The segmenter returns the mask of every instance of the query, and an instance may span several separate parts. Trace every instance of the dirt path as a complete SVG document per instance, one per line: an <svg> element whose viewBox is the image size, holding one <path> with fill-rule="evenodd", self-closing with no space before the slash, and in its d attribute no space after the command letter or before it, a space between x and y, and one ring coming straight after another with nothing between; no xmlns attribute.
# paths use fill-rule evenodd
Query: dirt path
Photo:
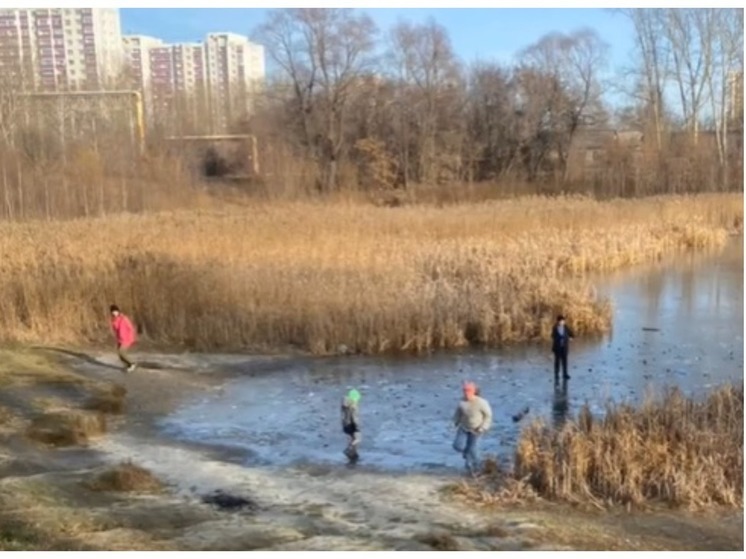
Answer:
<svg viewBox="0 0 746 559"><path fill-rule="evenodd" d="M448 490L461 481L457 477L416 474L394 474L341 466L307 467L247 467L241 463L242 457L217 447L182 444L166 439L153 423L186 399L210 391L219 391L235 364L229 357L218 361L159 355L151 356L155 366L125 377L111 366L113 361L109 355L80 356L25 352L22 359L4 355L6 385L0 386L0 405L7 415L0 423L0 549L142 549L221 550L273 549L302 550L408 549L514 550L523 549L743 549L742 514L719 515L592 513L545 503L529 507L477 508L455 498ZM31 442L24 435L34 414L84 407L90 392L115 382L128 389L124 415L108 415L108 431L82 447L52 448ZM89 480L125 460L148 469L165 484L165 491L153 494L101 492L90 490ZM246 499L252 506L236 511L220 510L203 502L202 497L216 490ZM255 361L276 366L276 358Z"/></svg>

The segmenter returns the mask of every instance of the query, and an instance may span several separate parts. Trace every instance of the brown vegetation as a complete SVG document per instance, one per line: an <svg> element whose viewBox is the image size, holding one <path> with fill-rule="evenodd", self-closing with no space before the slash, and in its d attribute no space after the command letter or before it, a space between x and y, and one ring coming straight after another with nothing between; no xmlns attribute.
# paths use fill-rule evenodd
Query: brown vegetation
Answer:
<svg viewBox="0 0 746 559"><path fill-rule="evenodd" d="M3 406L0 406L0 426L3 426L11 422L15 418L15 414L7 408Z"/></svg>
<svg viewBox="0 0 746 559"><path fill-rule="evenodd" d="M148 470L130 462L123 462L122 464L97 474L95 477L88 485L92 490L97 491L133 492L146 493L159 492L162 488L162 483Z"/></svg>
<svg viewBox="0 0 746 559"><path fill-rule="evenodd" d="M125 399L127 392L125 387L117 384L112 384L97 388L92 393L86 404L87 409L109 414L122 414L125 410Z"/></svg>
<svg viewBox="0 0 746 559"><path fill-rule="evenodd" d="M482 344L492 346L519 341L546 339L556 313L566 313L580 336L606 331L612 308L597 296L584 275L654 260L677 250L722 246L734 224L742 222L743 208L740 195L703 195L600 202L578 197L551 198L535 197L500 202L435 207L417 206L391 209L352 204L274 203L217 212L188 212L72 221L49 226L44 223L0 224L0 251L7 256L0 261L0 336L7 340L73 343L109 342L105 311L114 300L135 319L146 340L201 349L271 349L294 347L320 354L335 352L341 343L358 352L412 351Z"/></svg>
<svg viewBox="0 0 746 559"><path fill-rule="evenodd" d="M516 451L514 471L507 473L494 468L487 473L488 485L497 484L490 490L473 486L460 488L468 497L488 502L516 502L522 497L542 497L554 500L591 503L601 506L612 504L634 506L655 503L694 508L721 506L738 508L743 506L743 387L726 386L715 391L702 401L686 398L677 390L668 390L661 400L649 400L637 408L627 405L610 403L602 416L593 416L585 406L574 420L557 431L539 421L522 432Z"/></svg>
<svg viewBox="0 0 746 559"><path fill-rule="evenodd" d="M608 46L596 31L587 28L540 36L516 54L516 64L487 60L468 66L459 61L446 28L436 22L399 22L384 36L367 14L348 9L280 9L269 12L254 34L279 69L278 79L245 96L252 108L237 102L222 121L205 104L205 91L180 92L158 109L147 107L143 138L135 132L137 120L131 95L111 92L104 96L26 96L23 73L0 76L0 219L19 220L102 216L122 212L174 209L209 203L204 191L238 174L240 190L272 198L295 199L343 194L375 199L455 201L515 195L581 193L601 198L743 190L743 11L738 9L624 9L618 17L632 20L634 57L616 80L601 80L608 63ZM214 141L184 142L182 136L219 133L251 135L254 140L227 145ZM607 95L624 93L628 106L612 106ZM675 103L662 92L676 91Z"/></svg>
<svg viewBox="0 0 746 559"><path fill-rule="evenodd" d="M0 354L0 387L34 385L43 383L52 385L56 384L82 387L88 384L87 379L52 362L39 353L28 349L1 349Z"/></svg>
<svg viewBox="0 0 746 559"><path fill-rule="evenodd" d="M419 536L417 539L419 542L429 546L434 550L439 551L461 551L462 549L457 539L447 532L432 532Z"/></svg>
<svg viewBox="0 0 746 559"><path fill-rule="evenodd" d="M33 419L27 431L27 436L31 439L54 446L64 446L85 445L93 438L100 436L106 432L107 425L105 415L98 413L89 413L75 410L48 412L38 416Z"/></svg>

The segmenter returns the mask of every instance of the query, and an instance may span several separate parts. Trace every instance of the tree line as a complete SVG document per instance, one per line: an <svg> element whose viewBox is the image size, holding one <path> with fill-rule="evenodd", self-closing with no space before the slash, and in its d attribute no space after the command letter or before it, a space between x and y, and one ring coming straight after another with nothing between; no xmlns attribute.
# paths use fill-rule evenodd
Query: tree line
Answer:
<svg viewBox="0 0 746 559"><path fill-rule="evenodd" d="M455 53L446 28L434 21L422 23L401 22L383 34L367 14L350 9L285 9L272 11L254 35L278 70L276 78L268 85L257 111L244 127L315 166L315 186L322 191L340 189L343 166L366 188L393 188L421 184L511 180L548 185L551 189L571 188L581 174L571 172L573 166L587 167L587 153L572 153L582 137L596 132L602 147L591 180L603 182L604 169L626 167L627 182L647 182L659 189L666 188L663 174L686 158L692 175L682 189L724 189L742 185L737 162L741 159L742 115L734 105L735 86L742 88L743 50L743 9L617 9L618 17L630 20L636 44L629 66L619 73L609 72L609 47L592 28L546 35L517 53L513 65L488 60L465 64ZM638 130L642 141L627 147L609 130ZM623 107L612 107L606 100L611 93L629 100ZM630 191L641 194L638 183Z"/></svg>
<svg viewBox="0 0 746 559"><path fill-rule="evenodd" d="M252 102L253 112L233 120L227 132L254 134L258 142L259 179L250 187L273 196L317 195L352 189L383 198L396 196L468 198L474 190L494 197L519 194L575 192L605 197L743 189L743 9L647 9L614 10L617 18L629 22L635 44L625 68L610 68L609 47L593 28L545 35L516 53L512 63L489 60L466 62L457 56L445 27L433 20L417 23L402 21L387 30L379 30L367 13L352 9L273 9L251 37L262 45L276 70ZM138 148L136 122L129 97L96 99L27 98L18 79L7 73L0 75L0 218L72 216L165 207L174 199L188 201L187 191L206 160L197 147L168 141L165 137L216 132L213 115L196 100L179 97L147 122L148 147L144 156ZM230 159L246 160L248 151L237 144L228 149Z"/></svg>

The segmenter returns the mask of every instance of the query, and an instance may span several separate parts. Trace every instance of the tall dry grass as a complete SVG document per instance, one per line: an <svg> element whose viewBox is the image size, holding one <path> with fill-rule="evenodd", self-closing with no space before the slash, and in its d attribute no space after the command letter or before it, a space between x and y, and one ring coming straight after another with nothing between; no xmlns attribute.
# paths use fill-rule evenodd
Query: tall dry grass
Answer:
<svg viewBox="0 0 746 559"><path fill-rule="evenodd" d="M69 150L64 160L34 161L20 153L0 146L0 220L19 221L34 219L52 220L85 217L99 217L124 212L160 211L201 206L210 202L210 198L194 179L183 158L164 154L151 154L141 157L107 157L88 148Z"/></svg>
<svg viewBox="0 0 746 559"><path fill-rule="evenodd" d="M714 391L702 402L684 397L679 390L669 390L660 401L650 400L637 409L627 405L609 404L603 417L593 417L587 407L582 409L576 421L568 423L559 431L536 422L523 432L517 447L513 477L525 480L538 495L554 499L637 505L648 502L663 502L677 506L702 507L713 505L743 507L744 458L743 447L743 388L728 386Z"/></svg>
<svg viewBox="0 0 746 559"><path fill-rule="evenodd" d="M579 197L551 198L534 197L489 203L383 208L351 203L276 202L221 210L200 210L46 223L0 223L0 339L27 342L93 343L109 341L105 309L114 301L135 318L145 337L156 343L202 349L273 349L294 347L320 354L336 351L340 345L359 352L409 351L480 344L493 345L547 337L555 314L565 312L579 335L601 332L610 327L611 307L597 296L584 275L652 260L680 249L722 246L730 229L743 223L743 207L741 195L704 195L601 202Z"/></svg>

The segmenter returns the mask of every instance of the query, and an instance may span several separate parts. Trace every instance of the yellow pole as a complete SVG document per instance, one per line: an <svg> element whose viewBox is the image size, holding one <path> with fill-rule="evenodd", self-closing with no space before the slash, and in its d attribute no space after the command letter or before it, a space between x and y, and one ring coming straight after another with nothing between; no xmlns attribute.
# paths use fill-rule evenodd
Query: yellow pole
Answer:
<svg viewBox="0 0 746 559"><path fill-rule="evenodd" d="M138 142L139 149L141 156L144 152L144 119L142 101L142 97L139 91L134 91L133 93L135 104L135 112Z"/></svg>
<svg viewBox="0 0 746 559"><path fill-rule="evenodd" d="M254 177L258 177L259 173L259 164L258 157L257 140L255 135L251 135L251 149L252 169Z"/></svg>

